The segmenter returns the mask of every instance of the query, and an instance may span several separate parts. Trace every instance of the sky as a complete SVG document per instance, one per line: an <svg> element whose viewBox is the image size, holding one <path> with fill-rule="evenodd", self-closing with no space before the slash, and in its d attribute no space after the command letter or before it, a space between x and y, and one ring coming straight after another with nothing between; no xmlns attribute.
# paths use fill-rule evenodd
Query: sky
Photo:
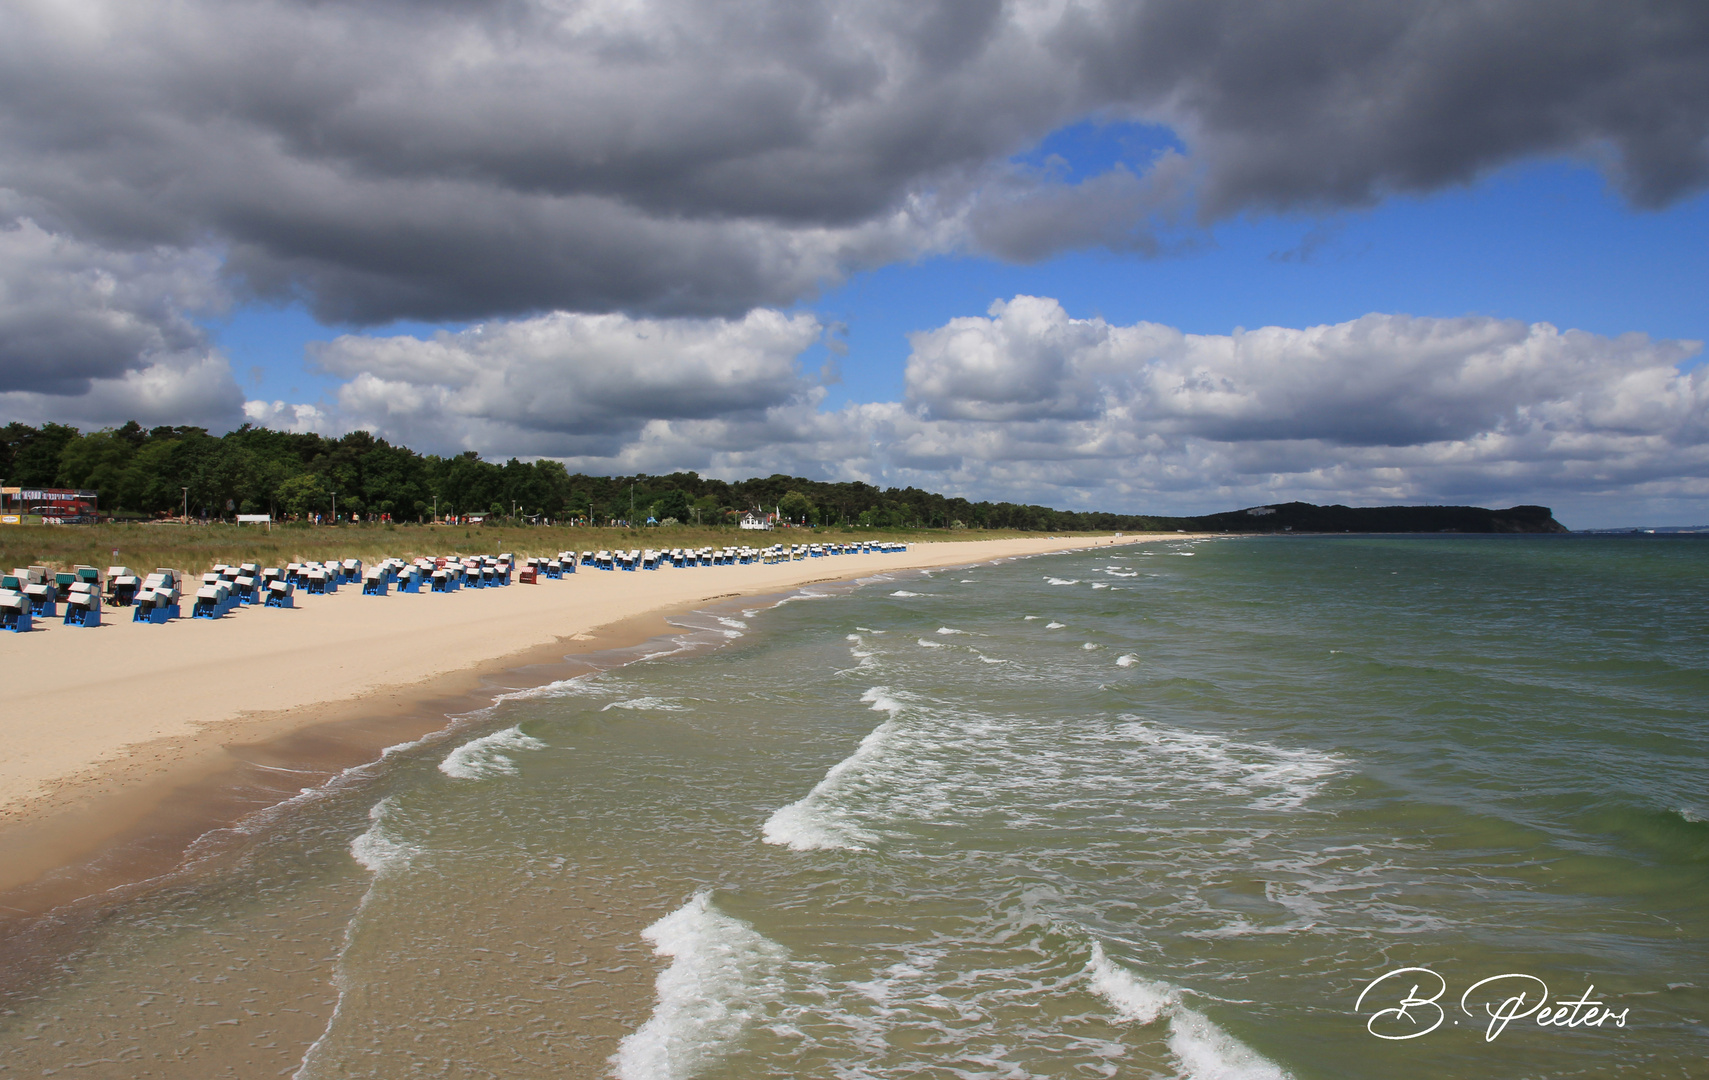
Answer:
<svg viewBox="0 0 1709 1080"><path fill-rule="evenodd" d="M1709 524L1709 34L1709 5L1680 3L1129 0L12 0L0 59L0 421L268 426L335 434L362 428L426 452L553 458L594 473L695 471L731 479L782 472L1080 509L1188 515L1277 502L1547 504L1571 528Z"/></svg>

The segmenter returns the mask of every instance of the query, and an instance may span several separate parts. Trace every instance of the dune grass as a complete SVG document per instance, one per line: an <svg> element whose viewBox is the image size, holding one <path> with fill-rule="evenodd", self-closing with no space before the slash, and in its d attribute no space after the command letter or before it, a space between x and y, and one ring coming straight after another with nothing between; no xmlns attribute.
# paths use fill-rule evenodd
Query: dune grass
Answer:
<svg viewBox="0 0 1709 1080"><path fill-rule="evenodd" d="M691 547L880 540L909 542L1014 538L1041 534L1012 530L981 530L825 528L754 532L729 528L682 526L627 529L510 526L343 525L336 526L274 525L270 530L254 525L150 523L52 526L26 525L0 527L0 571L37 564L64 570L78 564L98 566L125 565L142 572L165 566L196 575L219 563L257 562L266 567L297 561L357 558L367 563L389 556L514 553L518 557L555 555L562 550Z"/></svg>

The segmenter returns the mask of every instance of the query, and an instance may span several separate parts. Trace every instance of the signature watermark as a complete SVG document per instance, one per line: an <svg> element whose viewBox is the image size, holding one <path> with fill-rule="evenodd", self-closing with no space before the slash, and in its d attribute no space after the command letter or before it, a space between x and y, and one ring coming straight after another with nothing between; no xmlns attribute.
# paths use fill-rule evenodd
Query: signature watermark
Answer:
<svg viewBox="0 0 1709 1080"><path fill-rule="evenodd" d="M1593 983L1578 998L1552 1000L1546 983L1532 974L1506 973L1485 978L1470 985L1459 997L1459 1011L1481 1024L1487 1016L1484 1040L1492 1043L1515 1020L1532 1019L1538 1027L1574 1028L1611 1026L1625 1028L1630 1008L1614 1010L1595 996ZM1418 1038L1436 1031L1451 1017L1440 1001L1450 992L1445 978L1426 967L1401 967L1372 980L1360 993L1354 1008L1363 1016L1367 1003L1386 1006L1369 1014L1365 1024L1369 1033L1381 1039L1396 1041Z"/></svg>

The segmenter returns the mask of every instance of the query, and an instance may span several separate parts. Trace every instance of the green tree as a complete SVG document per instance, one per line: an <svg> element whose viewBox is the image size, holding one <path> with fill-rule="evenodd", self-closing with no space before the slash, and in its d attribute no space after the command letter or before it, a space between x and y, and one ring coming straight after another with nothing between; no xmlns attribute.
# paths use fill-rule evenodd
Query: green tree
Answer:
<svg viewBox="0 0 1709 1080"><path fill-rule="evenodd" d="M98 493L99 504L104 512L135 507L135 477L129 466L137 450L130 441L110 429L76 437L67 442L61 452L59 475L64 482L76 488L95 489Z"/></svg>
<svg viewBox="0 0 1709 1080"><path fill-rule="evenodd" d="M814 510L813 502L798 490L789 490L776 504L779 510L787 520L799 523L805 523L812 517Z"/></svg>
<svg viewBox="0 0 1709 1080"><path fill-rule="evenodd" d="M279 503L289 513L305 517L328 509L329 495L320 475L309 472L301 472L289 477L280 484L276 496Z"/></svg>
<svg viewBox="0 0 1709 1080"><path fill-rule="evenodd" d="M677 489L672 489L665 492L652 503L650 514L661 522L668 518L683 521L689 518L689 502L685 493Z"/></svg>

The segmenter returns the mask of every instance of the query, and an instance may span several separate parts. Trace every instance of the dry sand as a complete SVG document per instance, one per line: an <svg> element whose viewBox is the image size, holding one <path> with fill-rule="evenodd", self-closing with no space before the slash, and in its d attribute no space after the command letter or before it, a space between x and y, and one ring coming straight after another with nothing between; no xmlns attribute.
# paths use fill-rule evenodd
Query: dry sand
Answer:
<svg viewBox="0 0 1709 1080"><path fill-rule="evenodd" d="M162 625L132 623L130 609L107 609L101 628L77 628L42 619L39 631L0 640L7 677L0 733L0 891L14 888L96 849L165 805L170 796L270 740L353 741L342 753L363 755L397 737L444 725L444 711L421 711L422 703L471 693L493 672L634 643L667 631L662 617L726 597L775 593L813 582L853 578L884 570L937 567L1149 539L1129 538L1044 538L915 544L902 554L848 555L778 564L612 573L587 570L535 585L373 598L348 585L332 596L301 596L295 609L243 608L219 620L182 619Z"/></svg>

